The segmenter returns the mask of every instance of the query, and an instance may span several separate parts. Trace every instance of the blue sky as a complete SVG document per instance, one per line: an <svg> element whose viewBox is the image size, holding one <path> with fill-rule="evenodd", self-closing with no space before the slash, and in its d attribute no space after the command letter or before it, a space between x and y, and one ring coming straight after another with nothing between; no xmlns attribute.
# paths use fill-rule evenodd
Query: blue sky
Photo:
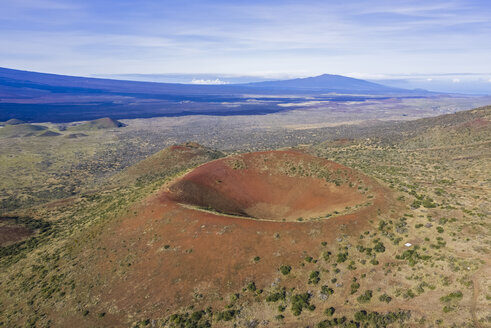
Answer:
<svg viewBox="0 0 491 328"><path fill-rule="evenodd" d="M491 84L491 2L482 0L478 1L448 0L443 1L357 0L334 1L222 0L138 0L0 0L0 66L20 69L86 76L124 74L212 73L226 75L241 75L277 78L308 76L325 73L340 74L363 78L387 79L400 76L425 75L424 79L431 79L433 75L467 73Z"/></svg>

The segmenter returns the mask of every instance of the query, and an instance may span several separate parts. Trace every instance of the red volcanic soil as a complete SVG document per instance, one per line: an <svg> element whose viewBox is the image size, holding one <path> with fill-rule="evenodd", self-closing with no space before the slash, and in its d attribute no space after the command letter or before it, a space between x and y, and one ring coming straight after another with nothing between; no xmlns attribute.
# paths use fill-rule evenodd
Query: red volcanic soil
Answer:
<svg viewBox="0 0 491 328"><path fill-rule="evenodd" d="M83 276L75 279L88 284L78 292L87 293L97 302L87 308L93 313L107 312L105 319L94 318L93 326L103 324L119 326L133 322L137 318L162 318L192 305L196 309L211 306L215 309L223 308L229 301L230 293L238 292L252 280L260 288L268 289L278 279L287 279L289 287L303 287L308 277L302 275L301 263L307 254L318 259L326 249L336 253L340 244L335 240L346 235L356 235L367 229L369 220L395 209L391 191L369 177L340 165L297 152L268 152L239 155L204 164L134 207L128 215L112 222L103 229L93 231L99 236L95 243L96 247L84 248ZM356 203L363 201L365 194L359 194L359 190L365 191L371 205L358 207L327 219L289 222L258 220L222 215L181 205L173 198L186 197L193 201L203 199L215 202L212 206L230 206L224 209L252 216L279 218L327 211L354 198ZM80 316L65 318L63 324L75 327L89 325L80 321ZM292 274L286 277L277 272L280 265L292 265ZM254 207L254 203L275 204L269 209ZM286 210L280 216L277 207L284 204ZM212 198L197 193L212 191ZM342 196L341 190L349 193L349 197ZM222 203L218 198L222 196L227 200ZM321 241L328 241L326 246L321 246ZM260 257L260 261L254 261L254 257Z"/></svg>
<svg viewBox="0 0 491 328"><path fill-rule="evenodd" d="M24 239L28 237L34 233L31 230L23 226L18 225L2 224L2 218L0 218L0 246L6 246L10 244L15 243Z"/></svg>
<svg viewBox="0 0 491 328"><path fill-rule="evenodd" d="M343 211L347 207L352 207L367 200L366 195L358 192L353 183L357 182L353 178L356 174L351 170L333 162L317 158L298 152L277 151L253 153L235 156L215 161L202 165L180 179L169 187L169 197L175 201L188 204L211 209L221 213L243 216L266 220L292 221L299 218L303 219L331 215L335 211ZM352 181L351 187L346 183L341 183L342 179ZM339 186L334 182L337 178Z"/></svg>
<svg viewBox="0 0 491 328"><path fill-rule="evenodd" d="M456 127L457 131L458 130L465 128L478 129L484 129L488 128L490 124L491 124L489 120L485 118L478 118L461 124Z"/></svg>

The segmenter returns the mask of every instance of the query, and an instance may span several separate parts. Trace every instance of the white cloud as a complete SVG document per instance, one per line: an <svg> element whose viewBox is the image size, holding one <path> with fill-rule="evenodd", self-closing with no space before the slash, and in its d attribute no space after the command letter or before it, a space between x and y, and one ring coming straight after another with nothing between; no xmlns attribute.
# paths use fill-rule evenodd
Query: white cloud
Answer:
<svg viewBox="0 0 491 328"><path fill-rule="evenodd" d="M375 80L386 79L392 78L392 76L387 74L373 73L365 73L357 72L353 72L351 73L345 73L341 75L343 75L354 78L361 79L371 79Z"/></svg>
<svg viewBox="0 0 491 328"><path fill-rule="evenodd" d="M451 80L453 81L451 82L455 83L459 83L461 80L459 78L455 78Z"/></svg>
<svg viewBox="0 0 491 328"><path fill-rule="evenodd" d="M229 82L223 81L217 78L218 79L213 80L205 79L193 79L191 82L191 84L211 85L218 85L229 84Z"/></svg>
<svg viewBox="0 0 491 328"><path fill-rule="evenodd" d="M491 78L487 81L491 82Z"/></svg>

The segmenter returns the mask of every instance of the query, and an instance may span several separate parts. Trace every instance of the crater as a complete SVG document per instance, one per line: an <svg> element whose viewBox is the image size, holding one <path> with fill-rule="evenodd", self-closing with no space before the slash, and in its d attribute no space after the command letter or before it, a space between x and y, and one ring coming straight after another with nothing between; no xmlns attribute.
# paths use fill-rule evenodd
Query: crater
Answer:
<svg viewBox="0 0 491 328"><path fill-rule="evenodd" d="M236 155L210 162L200 166L177 180L168 187L167 196L177 202L198 208L224 214L260 220L277 221L311 221L355 212L360 208L370 205L374 197L371 193L371 185L373 181L357 171L328 160L315 157L304 153L293 151L272 151L268 152L259 152Z"/></svg>

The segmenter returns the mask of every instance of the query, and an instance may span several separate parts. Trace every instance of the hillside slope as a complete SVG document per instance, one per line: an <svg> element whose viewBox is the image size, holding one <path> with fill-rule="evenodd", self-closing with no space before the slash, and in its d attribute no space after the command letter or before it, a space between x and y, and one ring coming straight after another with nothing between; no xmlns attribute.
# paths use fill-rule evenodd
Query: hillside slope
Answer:
<svg viewBox="0 0 491 328"><path fill-rule="evenodd" d="M308 182L317 170L316 161L334 161L351 169L346 171L336 166L325 177L335 184L334 188L362 194L368 201L321 218L309 217L286 222L223 215L177 203L168 197L167 190L193 167L222 155L193 143L168 148L121 172L113 181L115 188L97 191L67 200L10 214L25 218L17 221L25 227L39 222L33 237L0 249L0 322L7 327L28 326L75 327L210 327L331 327L389 327L396 326L419 327L489 327L489 291L491 271L489 244L490 141L489 107L466 112L394 125L400 129L381 141L379 132L361 140L331 141L306 149L321 158L311 161L312 156L298 155L296 161L286 157L281 164L268 156L238 155L227 157L232 167L203 164L194 173L207 173L207 186L224 182L223 178L243 174L242 185L262 187L260 181L248 178L247 162L238 159L249 156L260 174L267 174L288 168L284 173ZM233 188L233 197L241 197L241 187L228 180L221 193ZM213 167L213 176L205 169ZM288 185L283 192L296 187Z"/></svg>
<svg viewBox="0 0 491 328"><path fill-rule="evenodd" d="M142 184L152 181L158 178L174 174L182 170L183 168L192 167L225 156L221 152L205 147L194 142L188 142L184 144L168 147L129 167L114 176L110 179L116 184L134 182Z"/></svg>
<svg viewBox="0 0 491 328"><path fill-rule="evenodd" d="M39 125L21 124L15 124L13 125L7 125L3 127L0 127L0 137L5 137L9 138L16 137L21 137L34 136L38 135L48 129L47 127Z"/></svg>

